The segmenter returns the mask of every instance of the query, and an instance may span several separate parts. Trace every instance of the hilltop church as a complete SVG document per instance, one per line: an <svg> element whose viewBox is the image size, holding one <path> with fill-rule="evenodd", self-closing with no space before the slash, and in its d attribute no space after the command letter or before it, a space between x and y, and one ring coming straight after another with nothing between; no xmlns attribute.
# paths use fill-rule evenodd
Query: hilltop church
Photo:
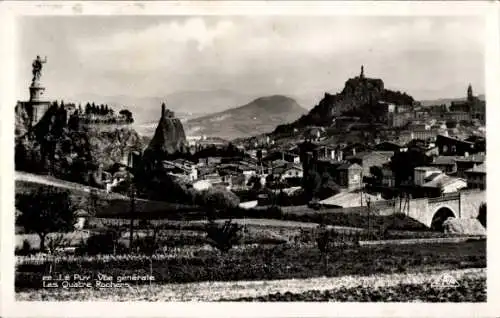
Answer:
<svg viewBox="0 0 500 318"><path fill-rule="evenodd" d="M470 83L467 90L467 99L464 101L455 101L451 103L450 110L452 112L465 112L471 114L473 118L483 119L485 112L485 101L480 100L478 97L473 95L473 89Z"/></svg>

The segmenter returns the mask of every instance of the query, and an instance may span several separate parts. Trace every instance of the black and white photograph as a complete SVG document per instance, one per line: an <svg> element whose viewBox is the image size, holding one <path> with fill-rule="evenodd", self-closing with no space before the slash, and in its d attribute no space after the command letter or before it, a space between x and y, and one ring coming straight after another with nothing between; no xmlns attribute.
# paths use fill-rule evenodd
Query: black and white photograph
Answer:
<svg viewBox="0 0 500 318"><path fill-rule="evenodd" d="M14 287L14 301L220 302L487 303L487 293L486 111L487 99L487 14L479 9L468 14L391 14L254 14L241 10L172 14L88 14L83 3L78 14L33 14L16 16L12 84L15 101L11 107L14 191L12 199Z"/></svg>

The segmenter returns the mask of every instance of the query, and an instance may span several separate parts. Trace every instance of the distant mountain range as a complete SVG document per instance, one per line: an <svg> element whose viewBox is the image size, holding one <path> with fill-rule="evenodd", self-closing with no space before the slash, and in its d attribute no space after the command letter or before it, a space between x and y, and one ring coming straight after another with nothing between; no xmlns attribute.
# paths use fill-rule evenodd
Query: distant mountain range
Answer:
<svg viewBox="0 0 500 318"><path fill-rule="evenodd" d="M443 98L432 100L422 100L420 101L423 107L424 106L440 105L444 104L449 105L452 103L450 102L462 101L466 100L466 97L462 97L464 98ZM484 101L485 99L485 95L483 94L477 96L479 99Z"/></svg>
<svg viewBox="0 0 500 318"><path fill-rule="evenodd" d="M277 125L289 122L297 119L308 111L303 108L293 99L289 97L281 95L275 95L258 98L245 105L197 118L188 120L183 124L187 135L197 135L216 136L227 139L232 139L250 136L273 131Z"/></svg>
<svg viewBox="0 0 500 318"><path fill-rule="evenodd" d="M137 97L126 95L105 96L94 94L81 94L73 97L67 101L86 103L91 102L107 104L117 110L125 108L129 109L133 114L135 119L134 128L142 135L152 135L160 117L161 111L161 103L165 102L168 109L174 111L176 116L183 121L189 119L227 110L235 105L241 105L256 97L228 90L220 89L221 90L199 91L180 91L168 94L164 97Z"/></svg>

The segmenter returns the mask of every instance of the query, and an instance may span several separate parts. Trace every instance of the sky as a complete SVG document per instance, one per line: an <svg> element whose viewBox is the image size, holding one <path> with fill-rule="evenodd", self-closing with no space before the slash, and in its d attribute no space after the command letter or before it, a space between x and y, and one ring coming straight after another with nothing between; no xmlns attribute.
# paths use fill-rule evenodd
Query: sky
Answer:
<svg viewBox="0 0 500 318"><path fill-rule="evenodd" d="M48 61L43 70L42 81L47 88L46 97L58 99L70 99L88 94L100 96L128 95L138 97L150 96L159 97L178 91L217 90L223 89L258 96L281 94L296 97L304 107L310 108L319 101L325 92L336 93L342 89L346 80L359 74L360 66L364 64L365 76L383 79L386 88L405 91L418 100L465 96L467 85L471 83L476 94L484 93L484 63L485 21L478 17L431 16L427 17L367 16L123 16L69 16L21 17L17 26L17 96L26 100L31 76L31 64L36 55L47 56Z"/></svg>

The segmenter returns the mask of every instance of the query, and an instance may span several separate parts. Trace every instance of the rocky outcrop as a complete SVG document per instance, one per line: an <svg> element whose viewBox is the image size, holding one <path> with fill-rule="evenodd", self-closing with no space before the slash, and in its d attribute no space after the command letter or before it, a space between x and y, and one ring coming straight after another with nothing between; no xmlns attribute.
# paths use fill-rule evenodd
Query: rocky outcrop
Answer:
<svg viewBox="0 0 500 318"><path fill-rule="evenodd" d="M15 108L15 137L19 137L23 136L28 132L28 128L30 124L31 120L30 115L29 117L28 110L20 103L17 104Z"/></svg>
<svg viewBox="0 0 500 318"><path fill-rule="evenodd" d="M123 160L131 151L142 151L142 144L140 136L131 128L121 128L113 130L102 130L91 125L68 125L68 119L64 109L53 105L45 114L36 126L32 128L23 124L22 114L16 114L16 123L20 123L16 129L16 133L23 131L16 138L15 160L16 170L45 174L49 173L60 178L86 184L92 184L92 175L100 168L105 169L109 168L114 164Z"/></svg>
<svg viewBox="0 0 500 318"><path fill-rule="evenodd" d="M111 131L102 131L98 129L94 129L90 128L87 133L90 151L90 155L96 163L106 169L110 167L115 163L120 162L127 158L128 154L134 151L142 152L142 145L141 138L135 130L128 128L122 128Z"/></svg>
<svg viewBox="0 0 500 318"><path fill-rule="evenodd" d="M352 115L356 116L360 115L364 120L369 120L372 115L376 119L379 106L381 102L391 103L397 105L412 105L414 101L412 97L406 94L385 89L384 83L381 79L364 77L363 69L359 76L349 79L345 83L343 90L340 93L333 95L326 92L323 98L310 112L291 124L279 126L276 131L284 131L295 128L300 128L308 126L329 126L335 117L343 115Z"/></svg>
<svg viewBox="0 0 500 318"><path fill-rule="evenodd" d="M161 116L154 135L145 151L145 156L154 160L160 160L174 154L185 150L186 142L186 137L184 129L180 119L176 118L173 112L165 109L165 104L162 104Z"/></svg>

